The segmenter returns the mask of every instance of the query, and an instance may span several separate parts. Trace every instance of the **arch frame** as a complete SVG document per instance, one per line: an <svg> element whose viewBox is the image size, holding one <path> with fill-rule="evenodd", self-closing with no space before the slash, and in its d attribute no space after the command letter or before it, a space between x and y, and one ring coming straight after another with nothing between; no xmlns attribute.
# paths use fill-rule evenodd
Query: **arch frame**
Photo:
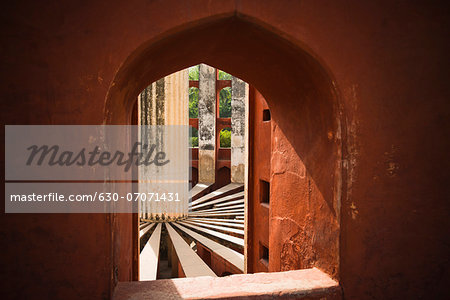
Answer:
<svg viewBox="0 0 450 300"><path fill-rule="evenodd" d="M316 220L321 217L334 218L328 225L320 227L321 230L331 230L333 243L332 248L335 253L331 254L324 250L328 245L313 246L305 256L291 262L288 256L293 252L284 248L285 244L277 248L286 255L287 269L291 269L316 266L338 279L340 260L339 254L341 202L347 195L347 179L346 118L336 81L324 61L311 50L307 45L257 18L239 13L218 14L178 25L150 38L131 53L122 64L111 83L106 96L104 110L104 124L130 124L133 107L139 93L150 83L181 69L201 63L206 63L236 76L251 84L264 95L272 111L273 120L277 120L272 132L279 137L280 146L272 143L272 151L287 152L289 159L301 161L294 164L301 174L295 174L303 183L305 177L309 177L308 184L310 190L312 185L316 195L309 198L321 201L327 205L330 212L321 212L314 216ZM307 234L300 232L298 220L289 220L287 225L278 224L277 234L285 235L289 232L297 230L296 234L288 236L286 240L302 243L314 237L315 228L309 228ZM286 173L291 174L286 159L277 154L272 159L271 179L280 178L278 181L289 187L294 183L286 179ZM328 147L333 150L318 151L318 160L323 156L332 163L330 178L322 174L327 167L315 162L313 157L316 150L304 152L309 141L315 148ZM294 103L300 110L305 109L305 119L308 125L302 130L303 136L297 135L294 123L298 118L294 116L296 110L290 109ZM231 33L235 34L229 39L233 45L221 50L217 42L226 37ZM271 77L262 75L264 63L270 64ZM283 270L281 262L270 271ZM320 262L320 255L333 257ZM305 221L303 226L314 227L311 222ZM194 45L207 45L200 51ZM186 51L178 51L185 42ZM245 54L255 61L243 59ZM267 58L276 57L275 63ZM267 48L261 47L266 43L271 46ZM271 214L271 218L276 219L280 217ZM248 235L246 230L246 243L248 243ZM315 247L323 247L318 251ZM299 141L303 137L305 142Z"/></svg>

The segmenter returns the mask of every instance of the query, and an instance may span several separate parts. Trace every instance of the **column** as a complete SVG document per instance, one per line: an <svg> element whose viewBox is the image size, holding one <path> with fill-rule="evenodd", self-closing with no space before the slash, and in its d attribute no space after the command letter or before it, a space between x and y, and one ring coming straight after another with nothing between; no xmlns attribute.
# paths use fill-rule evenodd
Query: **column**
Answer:
<svg viewBox="0 0 450 300"><path fill-rule="evenodd" d="M215 84L216 82L215 77L216 75L215 68L209 66L205 64L201 64L199 70L199 102L198 107L199 131L199 183L215 183L215 160L216 162L215 147L216 95Z"/></svg>
<svg viewBox="0 0 450 300"><path fill-rule="evenodd" d="M167 76L153 83L139 95L140 113L140 125L156 125L141 133L141 142L158 140L158 151L164 151L170 159L173 170L186 169L186 176L179 178L170 178L170 182L155 171L153 167L139 166L139 193L172 193L176 190L171 190L169 186L185 186L186 193L188 189L189 150L188 113L188 69ZM188 194L179 196L180 201L145 201L141 206L141 214L144 219L155 221L175 220L186 217L188 208ZM157 185L154 181L161 181L166 183Z"/></svg>
<svg viewBox="0 0 450 300"><path fill-rule="evenodd" d="M246 124L248 123L246 119L248 115L248 85L243 81L238 78L233 76L232 79L231 122L231 182L236 183L244 183L245 175L246 151Z"/></svg>

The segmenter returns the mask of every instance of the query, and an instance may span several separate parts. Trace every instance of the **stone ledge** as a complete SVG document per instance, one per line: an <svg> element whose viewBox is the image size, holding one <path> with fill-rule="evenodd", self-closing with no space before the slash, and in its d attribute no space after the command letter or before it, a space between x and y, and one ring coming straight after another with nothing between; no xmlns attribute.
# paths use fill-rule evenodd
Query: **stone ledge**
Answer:
<svg viewBox="0 0 450 300"><path fill-rule="evenodd" d="M292 271L268 273L245 274L233 275L225 277L206 277L182 278L150 281L132 282L119 282L114 292L113 299L117 300L134 299L132 300L147 299L267 299L342 299L341 290L339 284L317 268Z"/></svg>

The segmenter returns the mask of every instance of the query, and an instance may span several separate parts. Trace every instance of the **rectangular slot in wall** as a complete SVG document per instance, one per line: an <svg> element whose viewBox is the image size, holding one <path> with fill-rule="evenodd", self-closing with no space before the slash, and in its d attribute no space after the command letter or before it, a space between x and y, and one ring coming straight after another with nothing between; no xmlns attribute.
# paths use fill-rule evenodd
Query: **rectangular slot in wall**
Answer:
<svg viewBox="0 0 450 300"><path fill-rule="evenodd" d="M260 203L265 204L270 204L270 183L266 181L262 180L260 180Z"/></svg>
<svg viewBox="0 0 450 300"><path fill-rule="evenodd" d="M269 109L264 109L263 112L263 121L269 121L271 120L271 116L270 111Z"/></svg>
<svg viewBox="0 0 450 300"><path fill-rule="evenodd" d="M260 260L264 265L268 266L269 260L269 251L268 247L267 247L260 243L259 245L260 247L259 252Z"/></svg>

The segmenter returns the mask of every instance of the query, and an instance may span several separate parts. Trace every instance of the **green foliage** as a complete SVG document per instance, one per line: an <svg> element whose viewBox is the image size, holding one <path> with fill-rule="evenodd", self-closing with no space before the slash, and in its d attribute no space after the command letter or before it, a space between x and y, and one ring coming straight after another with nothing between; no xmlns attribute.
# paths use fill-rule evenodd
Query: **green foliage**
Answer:
<svg viewBox="0 0 450 300"><path fill-rule="evenodd" d="M199 147L198 146L198 137L191 137L190 140L190 147L195 148Z"/></svg>
<svg viewBox="0 0 450 300"><path fill-rule="evenodd" d="M231 88L228 87L221 90L219 96L219 118L231 118ZM189 118L198 118L198 108L199 92L198 88L192 87L189 90Z"/></svg>
<svg viewBox="0 0 450 300"><path fill-rule="evenodd" d="M190 88L189 89L189 118L198 118L198 106L199 92L198 88L192 87Z"/></svg>
<svg viewBox="0 0 450 300"><path fill-rule="evenodd" d="M190 127L190 147L194 148L198 147L198 130L194 127Z"/></svg>
<svg viewBox="0 0 450 300"><path fill-rule="evenodd" d="M195 66L189 67L189 80L199 80L199 65L197 65ZM225 72L221 70L219 70L218 73L218 79L221 80L230 80L232 79L232 75Z"/></svg>
<svg viewBox="0 0 450 300"><path fill-rule="evenodd" d="M226 87L220 91L219 98L219 117L222 118L230 118L231 116L231 89L230 87Z"/></svg>
<svg viewBox="0 0 450 300"><path fill-rule="evenodd" d="M230 148L231 146L231 128L224 128L220 133L220 147L223 148Z"/></svg>
<svg viewBox="0 0 450 300"><path fill-rule="evenodd" d="M191 67L189 69L189 80L199 80L199 65Z"/></svg>
<svg viewBox="0 0 450 300"><path fill-rule="evenodd" d="M232 79L232 75L229 74L223 71L219 70L218 75L219 80L230 80Z"/></svg>
<svg viewBox="0 0 450 300"><path fill-rule="evenodd" d="M219 96L219 118L231 118L231 89L232 88L228 87L221 90ZM189 118L198 118L198 100L199 90L192 86L189 90ZM199 80L199 65L189 68L189 80ZM219 80L231 80L232 76L224 71L219 70Z"/></svg>

